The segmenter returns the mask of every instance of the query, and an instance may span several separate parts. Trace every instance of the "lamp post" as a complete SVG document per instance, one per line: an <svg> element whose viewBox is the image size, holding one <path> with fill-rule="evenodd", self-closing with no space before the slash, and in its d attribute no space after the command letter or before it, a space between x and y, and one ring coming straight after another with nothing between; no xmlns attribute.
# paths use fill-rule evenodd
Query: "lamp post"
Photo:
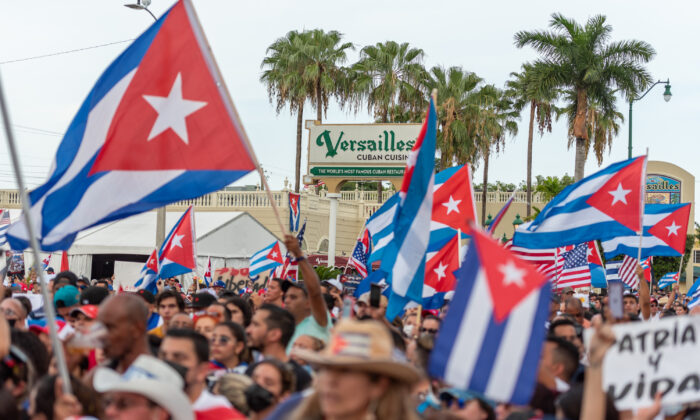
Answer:
<svg viewBox="0 0 700 420"><path fill-rule="evenodd" d="M518 226L519 226L523 224L524 222L521 218L519 214L516 214L516 216L512 223L514 228L514 233Z"/></svg>
<svg viewBox="0 0 700 420"><path fill-rule="evenodd" d="M630 98L629 105L629 121L628 144L628 159L632 159L632 119L633 103L642 99L657 85L661 84L665 84L665 90L663 96L665 102L669 102L672 96L671 90L670 79L664 81L659 80L652 85L647 91L638 98Z"/></svg>
<svg viewBox="0 0 700 420"><path fill-rule="evenodd" d="M156 22L157 20L156 16L147 8L151 4L151 0L137 0L136 3L126 4L124 6L132 9L139 10L144 10L148 12L153 18Z"/></svg>

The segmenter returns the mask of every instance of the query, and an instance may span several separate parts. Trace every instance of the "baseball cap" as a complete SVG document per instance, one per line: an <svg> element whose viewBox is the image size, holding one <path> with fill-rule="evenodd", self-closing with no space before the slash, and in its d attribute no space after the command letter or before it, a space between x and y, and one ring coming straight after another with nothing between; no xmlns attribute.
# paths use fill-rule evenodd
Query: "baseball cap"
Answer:
<svg viewBox="0 0 700 420"><path fill-rule="evenodd" d="M81 291L80 297L80 303L84 305L98 305L105 299L109 296L109 291L103 287L95 286L90 286Z"/></svg>
<svg viewBox="0 0 700 420"><path fill-rule="evenodd" d="M564 287L562 291L562 295L564 295L568 293L574 293L574 292L573 288L569 287Z"/></svg>
<svg viewBox="0 0 700 420"><path fill-rule="evenodd" d="M191 304L194 309L202 309L207 307L211 305L217 301L216 297L209 293L205 292L200 292L193 295L192 299Z"/></svg>
<svg viewBox="0 0 700 420"><path fill-rule="evenodd" d="M97 318L98 310L98 306L96 305L83 305L82 307L76 308L71 311L71 315L73 316L78 313L81 313L90 319L95 319Z"/></svg>
<svg viewBox="0 0 700 420"><path fill-rule="evenodd" d="M156 300L154 294L149 291L145 289L141 289L136 292L137 295L141 297L149 304L155 304Z"/></svg>
<svg viewBox="0 0 700 420"><path fill-rule="evenodd" d="M370 292L366 292L361 295L360 296L357 300L358 303L363 303L367 305L369 305L370 301ZM388 301L387 297L382 294L380 298L380 307L385 307L388 305Z"/></svg>
<svg viewBox="0 0 700 420"><path fill-rule="evenodd" d="M79 304L80 300L80 291L76 286L72 285L67 285L57 290L54 296L54 304L58 307L68 307L73 306Z"/></svg>
<svg viewBox="0 0 700 420"><path fill-rule="evenodd" d="M217 281L213 283L211 287L219 287L224 288L226 287L225 283L221 280L217 280Z"/></svg>
<svg viewBox="0 0 700 420"><path fill-rule="evenodd" d="M327 283L332 286L339 290L341 293L343 289L343 285L342 283L339 279L335 278L337 279L332 279L326 280Z"/></svg>
<svg viewBox="0 0 700 420"><path fill-rule="evenodd" d="M93 383L94 389L100 393L109 392L124 392L138 394L152 401L169 412L174 420L194 420L193 410L188 398L183 390L184 382L182 376L172 367L163 361L148 355L140 355L122 375L107 367L98 367L95 372Z"/></svg>
<svg viewBox="0 0 700 420"><path fill-rule="evenodd" d="M294 287L303 290L307 294L307 290L305 286L302 282L293 282L289 280L284 280L281 285L281 288L284 294L285 293L291 288Z"/></svg>

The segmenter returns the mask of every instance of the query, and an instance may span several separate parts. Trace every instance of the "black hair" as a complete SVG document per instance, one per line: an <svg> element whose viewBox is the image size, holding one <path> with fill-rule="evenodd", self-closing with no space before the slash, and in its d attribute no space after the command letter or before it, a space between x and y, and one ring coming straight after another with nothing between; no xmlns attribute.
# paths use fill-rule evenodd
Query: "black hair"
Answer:
<svg viewBox="0 0 700 420"><path fill-rule="evenodd" d="M147 339L149 347L149 349L154 357L158 356L159 349L162 342L162 338L154 334L147 334Z"/></svg>
<svg viewBox="0 0 700 420"><path fill-rule="evenodd" d="M264 310L268 312L265 322L268 329L280 329L281 333L280 344L285 347L286 347L293 336L296 324L293 315L288 311L282 308L272 304L263 304L257 311Z"/></svg>
<svg viewBox="0 0 700 420"><path fill-rule="evenodd" d="M278 278L272 278L268 281L272 282L273 281L277 283L281 290L284 282L284 279Z"/></svg>
<svg viewBox="0 0 700 420"><path fill-rule="evenodd" d="M50 356L47 349L38 337L33 333L12 328L11 333L10 342L24 353L30 360L35 370L37 377L40 377L44 375L48 372L50 361Z"/></svg>
<svg viewBox="0 0 700 420"><path fill-rule="evenodd" d="M423 322L429 320L433 320L437 321L439 325L442 325L442 320L437 316L430 314L423 316Z"/></svg>
<svg viewBox="0 0 700 420"><path fill-rule="evenodd" d="M57 375L47 375L40 379L36 387L35 406L35 410L36 414L44 414L47 419L54 419L55 386ZM95 417L99 415L101 411L99 394L91 388L87 386L75 377L71 376L70 380L73 394L78 400L82 406L83 410L81 414L85 416Z"/></svg>
<svg viewBox="0 0 700 420"><path fill-rule="evenodd" d="M185 304L183 299L179 292L172 290L165 290L161 292L156 296L156 307L158 308L163 300L169 298L175 298L178 308L180 312L185 312Z"/></svg>
<svg viewBox="0 0 700 420"><path fill-rule="evenodd" d="M232 297L236 297L237 295L234 291L230 290L222 290L219 294L219 298L222 299L228 299Z"/></svg>
<svg viewBox="0 0 700 420"><path fill-rule="evenodd" d="M246 370L246 374L252 377L254 370L259 366L265 364L272 366L279 372L281 379L281 395L286 392L293 393L296 389L296 377L293 369L291 365L283 362L275 358L267 358L254 364Z"/></svg>
<svg viewBox="0 0 700 420"><path fill-rule="evenodd" d="M32 305L30 300L25 296L14 296L13 298L19 301L22 305L25 311L27 317L32 311Z"/></svg>
<svg viewBox="0 0 700 420"><path fill-rule="evenodd" d="M252 316L252 310L249 302L245 299L239 296L233 296L226 299L226 305L232 304L238 307L241 311L243 315L244 321L244 327L246 327L250 324Z"/></svg>
<svg viewBox="0 0 700 420"><path fill-rule="evenodd" d="M559 361L563 363L565 370L564 375L567 381L571 379L578 368L579 360L579 352L575 345L565 339L551 335L547 336L546 341L556 344L556 347L554 351L554 357Z"/></svg>
<svg viewBox="0 0 700 420"><path fill-rule="evenodd" d="M219 323L214 327L226 327L237 341L243 343L244 347L238 355L239 362L244 362L249 363L252 359L248 347L247 342L247 338L245 330L240 324L233 322L223 322Z"/></svg>
<svg viewBox="0 0 700 420"><path fill-rule="evenodd" d="M572 320L568 318L560 318L550 323L548 332L550 335L554 335L554 330L555 332L556 327L568 325L574 327L576 330L577 323L576 323Z"/></svg>
<svg viewBox="0 0 700 420"><path fill-rule="evenodd" d="M0 391L0 418L13 419L17 419L24 418L21 413L17 405L17 403L13 395L7 389L3 388ZM52 417L46 417L49 418L54 418Z"/></svg>
<svg viewBox="0 0 700 420"><path fill-rule="evenodd" d="M164 339L170 337L172 338L185 339L189 340L193 345L197 358L200 363L205 363L209 361L209 344L207 338L201 334L189 329L168 329Z"/></svg>
<svg viewBox="0 0 700 420"><path fill-rule="evenodd" d="M61 283L60 280L65 279L69 282L67 283L77 287L77 282L78 280L77 275L70 271L62 271L57 274L54 278L54 285Z"/></svg>
<svg viewBox="0 0 700 420"><path fill-rule="evenodd" d="M568 391L562 394L556 399L555 404L560 408L563 413L565 418L570 419L576 419L580 418L583 396L583 383L574 383ZM604 419L609 420L615 420L619 419L619 413L615 407L612 398L609 394L605 394L605 406L606 406Z"/></svg>
<svg viewBox="0 0 700 420"><path fill-rule="evenodd" d="M100 279L95 282L95 285L102 284L109 286L109 282L105 279Z"/></svg>
<svg viewBox="0 0 700 420"><path fill-rule="evenodd" d="M231 311L227 308L225 303L222 303L217 301L208 306L210 307L216 305L221 306L224 310L224 319L220 321L231 321L231 315L232 317Z"/></svg>
<svg viewBox="0 0 700 420"><path fill-rule="evenodd" d="M331 295L327 293L325 293L322 295L328 311L332 311L335 305L335 298Z"/></svg>

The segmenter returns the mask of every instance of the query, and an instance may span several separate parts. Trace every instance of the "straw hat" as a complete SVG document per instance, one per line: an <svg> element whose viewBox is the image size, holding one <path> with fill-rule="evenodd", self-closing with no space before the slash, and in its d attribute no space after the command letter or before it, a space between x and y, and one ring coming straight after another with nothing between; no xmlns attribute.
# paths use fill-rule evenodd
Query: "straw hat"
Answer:
<svg viewBox="0 0 700 420"><path fill-rule="evenodd" d="M334 329L327 347L320 353L299 349L293 350L293 354L299 358L313 365L324 367L341 367L346 369L379 374L410 384L420 381L420 374L415 368L406 362L398 359L396 355L401 355L399 351L394 349L393 341L390 334L382 324L374 321L341 321Z"/></svg>

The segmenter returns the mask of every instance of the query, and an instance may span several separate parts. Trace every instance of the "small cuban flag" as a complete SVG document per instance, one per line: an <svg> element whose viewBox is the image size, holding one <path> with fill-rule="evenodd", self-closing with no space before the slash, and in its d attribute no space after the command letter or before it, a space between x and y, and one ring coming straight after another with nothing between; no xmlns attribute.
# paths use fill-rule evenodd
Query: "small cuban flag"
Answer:
<svg viewBox="0 0 700 420"><path fill-rule="evenodd" d="M669 272L662 276L659 280L658 285L659 289L663 289L673 284L678 282L679 278L679 272Z"/></svg>
<svg viewBox="0 0 700 420"><path fill-rule="evenodd" d="M290 231L295 232L299 230L300 212L300 204L301 198L300 194L296 193L289 192L289 209Z"/></svg>
<svg viewBox="0 0 700 420"><path fill-rule="evenodd" d="M205 287L209 287L212 283L211 266L211 257L208 257L207 268L204 275L204 279Z"/></svg>
<svg viewBox="0 0 700 420"><path fill-rule="evenodd" d="M430 357L428 373L433 377L442 378L453 387L478 392L494 400L526 406L531 397L535 386L550 301L550 288L543 274L537 272L535 267L515 255L478 228L473 228L472 241L463 263L457 274L457 285L452 302Z"/></svg>

